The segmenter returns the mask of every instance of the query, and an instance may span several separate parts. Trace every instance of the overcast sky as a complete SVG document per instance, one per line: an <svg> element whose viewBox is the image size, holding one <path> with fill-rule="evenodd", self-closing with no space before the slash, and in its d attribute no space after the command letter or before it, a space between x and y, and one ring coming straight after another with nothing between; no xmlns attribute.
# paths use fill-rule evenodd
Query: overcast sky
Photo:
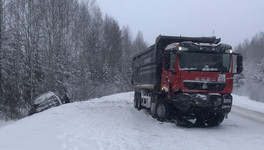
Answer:
<svg viewBox="0 0 264 150"><path fill-rule="evenodd" d="M161 34L164 35L200 36L210 36L214 35L222 38L222 42L230 44L234 46L242 42L246 39L250 39L257 33L264 30L264 0L97 0L99 6L104 14L106 13L114 18L118 21L120 26L129 25L134 37L139 29L143 34L145 39L149 44L153 44L157 36Z"/></svg>

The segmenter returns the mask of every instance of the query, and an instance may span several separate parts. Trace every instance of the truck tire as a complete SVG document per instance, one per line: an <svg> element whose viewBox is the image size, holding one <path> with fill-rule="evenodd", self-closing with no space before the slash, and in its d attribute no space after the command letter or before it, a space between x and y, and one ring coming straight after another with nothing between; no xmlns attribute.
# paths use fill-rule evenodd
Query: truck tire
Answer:
<svg viewBox="0 0 264 150"><path fill-rule="evenodd" d="M205 125L205 121L204 118L198 117L200 118L196 118L195 125L194 123L195 127L203 127Z"/></svg>
<svg viewBox="0 0 264 150"><path fill-rule="evenodd" d="M137 109L140 110L142 109L141 102L142 102L141 93L138 93L137 102Z"/></svg>
<svg viewBox="0 0 264 150"><path fill-rule="evenodd" d="M167 119L169 115L169 111L168 106L165 100L164 99L160 99L162 100L159 100L156 106L156 110L154 111L156 111L156 115L157 119L158 120L162 122L166 120Z"/></svg>
<svg viewBox="0 0 264 150"><path fill-rule="evenodd" d="M156 106L155 102L152 102L151 104L150 113L153 118L157 118L156 110Z"/></svg>
<svg viewBox="0 0 264 150"><path fill-rule="evenodd" d="M151 97L151 104L150 113L153 118L157 118L156 109L156 94L152 94Z"/></svg>
<svg viewBox="0 0 264 150"><path fill-rule="evenodd" d="M138 100L137 102L138 97L138 93L136 92L134 92L134 108L137 108L138 106Z"/></svg>
<svg viewBox="0 0 264 150"><path fill-rule="evenodd" d="M223 119L224 121L225 115L222 113L212 113L208 115L207 118L206 122L205 123L209 126L217 126L222 123Z"/></svg>

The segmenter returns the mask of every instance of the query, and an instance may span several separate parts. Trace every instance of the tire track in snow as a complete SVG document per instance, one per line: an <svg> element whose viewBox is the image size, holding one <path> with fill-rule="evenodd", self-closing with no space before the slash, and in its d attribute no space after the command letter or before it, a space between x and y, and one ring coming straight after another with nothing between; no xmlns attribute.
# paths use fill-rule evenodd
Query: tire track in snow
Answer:
<svg viewBox="0 0 264 150"><path fill-rule="evenodd" d="M238 116L245 118L249 120L251 120L258 123L264 124L264 113L259 112L251 110L237 106L234 106L233 104L232 108L231 113Z"/></svg>

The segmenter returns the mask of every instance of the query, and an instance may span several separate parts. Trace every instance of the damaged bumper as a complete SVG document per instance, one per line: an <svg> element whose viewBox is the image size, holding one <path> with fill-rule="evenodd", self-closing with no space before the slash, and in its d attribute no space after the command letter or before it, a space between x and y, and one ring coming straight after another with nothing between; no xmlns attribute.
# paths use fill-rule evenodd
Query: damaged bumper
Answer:
<svg viewBox="0 0 264 150"><path fill-rule="evenodd" d="M175 95L172 99L173 104L175 107L183 112L190 113L195 113L195 112L204 110L212 112L217 112L228 113L231 111L232 103L232 95L230 94L206 93L208 94L196 93L180 93L182 94Z"/></svg>

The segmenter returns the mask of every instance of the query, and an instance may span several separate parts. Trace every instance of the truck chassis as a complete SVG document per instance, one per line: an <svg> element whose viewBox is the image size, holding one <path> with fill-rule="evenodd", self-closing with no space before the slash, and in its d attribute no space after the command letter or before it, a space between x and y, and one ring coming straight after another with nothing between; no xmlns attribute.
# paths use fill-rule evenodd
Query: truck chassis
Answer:
<svg viewBox="0 0 264 150"><path fill-rule="evenodd" d="M232 106L232 98L231 94L223 94L223 95L216 93L208 93L204 94L200 93L199 94L195 93L182 93L176 94L170 99L166 98L166 94L165 93L157 95L154 91L148 90L139 90L135 92L134 99L134 107L140 110L143 108L147 108L154 119L155 117L160 121L170 121L176 123L177 126L194 127L215 126L220 124L224 119L230 111Z"/></svg>

